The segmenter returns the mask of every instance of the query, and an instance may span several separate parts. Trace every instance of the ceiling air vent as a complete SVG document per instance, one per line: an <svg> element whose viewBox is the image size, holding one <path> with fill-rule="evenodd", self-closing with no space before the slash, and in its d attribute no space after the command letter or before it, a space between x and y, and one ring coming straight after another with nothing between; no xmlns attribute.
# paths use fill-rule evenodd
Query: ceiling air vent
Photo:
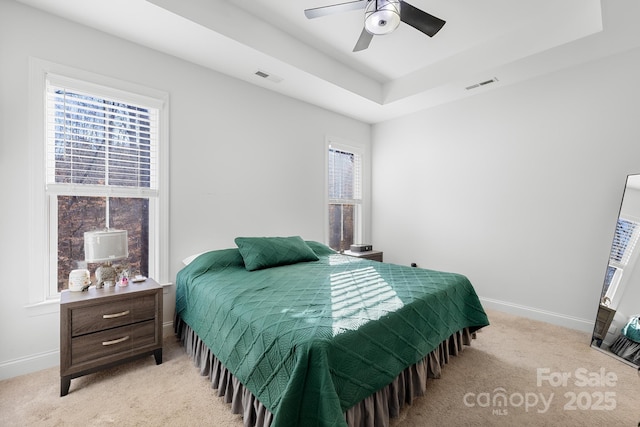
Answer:
<svg viewBox="0 0 640 427"><path fill-rule="evenodd" d="M264 71L259 70L255 72L255 75L264 78L273 82L278 83L284 80L280 77L269 73Z"/></svg>
<svg viewBox="0 0 640 427"><path fill-rule="evenodd" d="M498 81L498 79L494 77L494 78L484 81L468 86L464 89L469 90L470 90L487 85Z"/></svg>

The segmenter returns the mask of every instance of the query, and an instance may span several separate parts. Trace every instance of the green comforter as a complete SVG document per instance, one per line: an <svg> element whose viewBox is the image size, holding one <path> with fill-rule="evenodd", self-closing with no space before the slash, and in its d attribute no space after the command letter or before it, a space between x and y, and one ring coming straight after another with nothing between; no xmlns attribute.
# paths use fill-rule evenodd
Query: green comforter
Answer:
<svg viewBox="0 0 640 427"><path fill-rule="evenodd" d="M320 260L249 272L244 267L242 258L236 248L203 254L177 274L176 312L198 335L229 371L274 414L272 427L295 426L346 426L344 411L389 383L407 367L417 362L455 332L468 326L472 331L489 324L485 313L470 282L462 275L376 262L336 254L319 256Z"/></svg>

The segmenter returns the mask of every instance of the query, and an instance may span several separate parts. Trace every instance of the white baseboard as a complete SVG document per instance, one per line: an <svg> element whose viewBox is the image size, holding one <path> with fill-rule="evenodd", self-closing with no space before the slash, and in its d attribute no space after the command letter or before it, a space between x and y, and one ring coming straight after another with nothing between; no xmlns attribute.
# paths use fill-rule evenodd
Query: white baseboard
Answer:
<svg viewBox="0 0 640 427"><path fill-rule="evenodd" d="M29 355L25 357L0 363L0 380L6 379L30 373L49 368L59 366L60 358L59 351L58 349L38 354Z"/></svg>
<svg viewBox="0 0 640 427"><path fill-rule="evenodd" d="M174 333L174 328L173 321L168 321L170 322L164 322L163 325L163 337L172 336L176 333Z"/></svg>
<svg viewBox="0 0 640 427"><path fill-rule="evenodd" d="M561 326L589 333L593 333L595 319L584 319L544 310L503 301L488 298L480 297L481 302L487 308L512 314Z"/></svg>

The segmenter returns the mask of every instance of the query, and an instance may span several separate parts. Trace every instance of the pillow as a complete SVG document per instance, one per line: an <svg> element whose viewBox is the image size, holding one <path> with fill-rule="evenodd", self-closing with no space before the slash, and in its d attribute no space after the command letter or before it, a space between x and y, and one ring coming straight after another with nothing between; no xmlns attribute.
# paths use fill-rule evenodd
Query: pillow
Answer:
<svg viewBox="0 0 640 427"><path fill-rule="evenodd" d="M215 250L193 255L187 258L194 258L182 269L184 270L200 272L209 270L213 270L236 266L242 267L244 265L243 260L237 248L231 248L229 249Z"/></svg>
<svg viewBox="0 0 640 427"><path fill-rule="evenodd" d="M203 251L205 252L200 252L189 256L183 259L182 262L184 266L186 266L188 265L199 256L207 252L208 251Z"/></svg>
<svg viewBox="0 0 640 427"><path fill-rule="evenodd" d="M640 343L640 316L635 316L630 319L628 323L624 326L622 330L622 334L632 341Z"/></svg>
<svg viewBox="0 0 640 427"><path fill-rule="evenodd" d="M246 270L252 271L272 267L292 264L309 261L316 261L319 259L313 250L298 236L292 236L290 237L238 237L234 240L243 258Z"/></svg>
<svg viewBox="0 0 640 427"><path fill-rule="evenodd" d="M306 243L314 252L317 256L320 256L333 254L337 253L336 251L325 245L321 243L314 241L306 241Z"/></svg>

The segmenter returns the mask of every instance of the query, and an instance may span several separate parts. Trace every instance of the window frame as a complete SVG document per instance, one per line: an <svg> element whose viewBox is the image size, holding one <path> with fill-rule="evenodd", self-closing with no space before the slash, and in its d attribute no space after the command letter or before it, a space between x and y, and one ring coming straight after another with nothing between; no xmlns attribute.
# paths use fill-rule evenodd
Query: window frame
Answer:
<svg viewBox="0 0 640 427"><path fill-rule="evenodd" d="M30 203L29 256L31 260L43 260L43 262L33 262L29 270L29 289L27 307L40 308L43 313L54 311L51 305L57 307L60 294L57 290L57 280L51 280L57 270L57 233L57 226L52 226L52 216L57 213L55 199L57 194L70 194L66 190L49 192L46 188L47 161L46 156L47 143L46 122L46 95L48 75L82 84L86 88L95 90L101 95L127 100L137 103L143 102L158 109L157 186L157 197L149 198L149 275L161 283L168 283L168 215L169 211L168 198L168 142L169 98L168 93L133 83L62 65L36 58L29 57L29 127L28 138L30 149ZM96 193L91 188L83 189L76 187L71 194L104 196ZM130 197L149 197L145 194L140 194L134 189L124 189L123 194L130 191Z"/></svg>
<svg viewBox="0 0 640 427"><path fill-rule="evenodd" d="M629 274L624 273L632 271L638 258L639 254L638 248L640 247L640 219L629 215L621 214L616 222L623 220L634 224L634 230L628 246L625 247L623 258L627 259L619 262L611 259L611 255L607 267L615 268L615 272L606 291L602 297L608 298L612 307L617 307L623 294L629 280Z"/></svg>
<svg viewBox="0 0 640 427"><path fill-rule="evenodd" d="M359 206L355 209L354 228L354 243L363 243L367 241L368 237L367 227L369 214L368 216L369 203L368 199L369 191L368 179L369 173L368 152L366 148L340 138L330 136L326 138L325 151L325 205L324 225L325 231L325 242L328 246L330 242L329 213L329 205L340 199L331 199L329 196L329 150L334 149L354 154L360 157L360 191L361 195L360 199L345 199L346 202L352 201Z"/></svg>

